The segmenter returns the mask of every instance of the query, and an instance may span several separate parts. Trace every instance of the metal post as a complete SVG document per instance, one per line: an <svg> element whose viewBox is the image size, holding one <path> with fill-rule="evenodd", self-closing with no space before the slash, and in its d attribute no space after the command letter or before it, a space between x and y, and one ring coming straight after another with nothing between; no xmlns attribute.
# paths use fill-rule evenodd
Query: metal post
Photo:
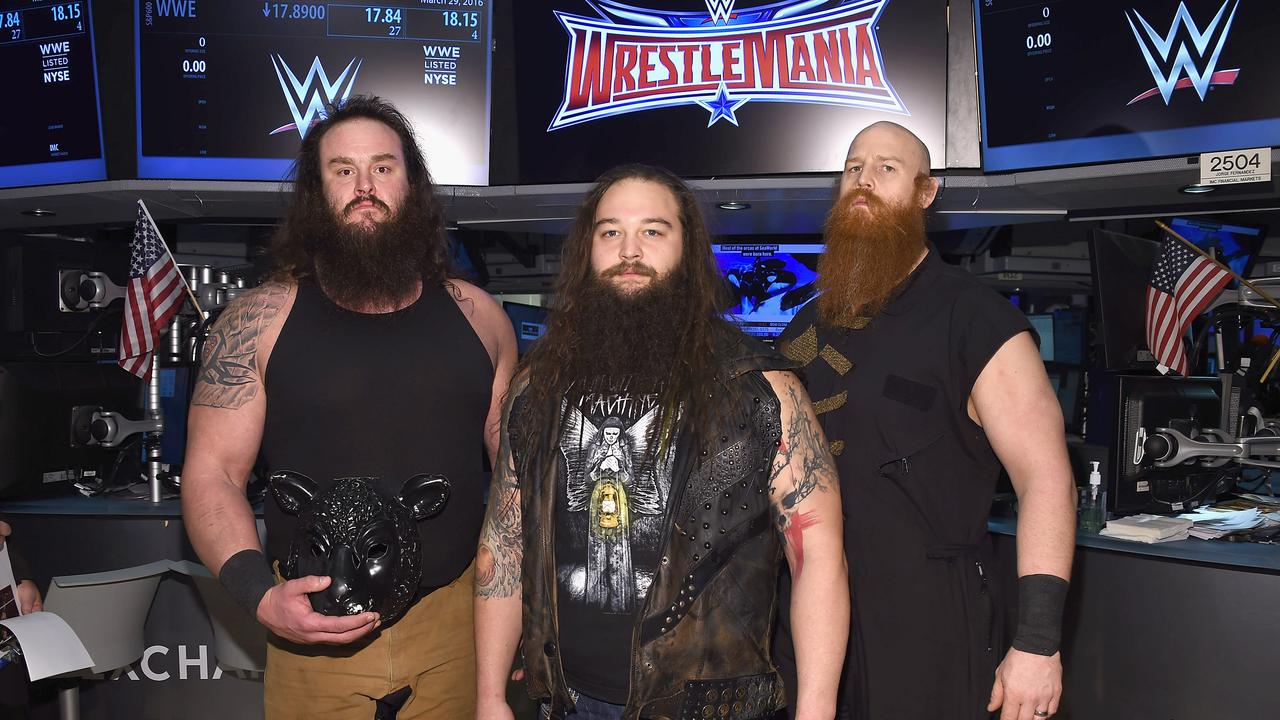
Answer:
<svg viewBox="0 0 1280 720"><path fill-rule="evenodd" d="M163 432L163 418L160 402L160 368L159 353L155 352L152 356L151 374L148 389L147 418L156 421L157 430L147 433L145 442L148 464L148 476L150 491L150 499L153 504L160 504L162 495L160 477L161 471L160 462L161 452L160 443Z"/></svg>
<svg viewBox="0 0 1280 720"><path fill-rule="evenodd" d="M71 680L73 684L60 688L58 692L59 696L59 720L80 720L79 695L79 680Z"/></svg>

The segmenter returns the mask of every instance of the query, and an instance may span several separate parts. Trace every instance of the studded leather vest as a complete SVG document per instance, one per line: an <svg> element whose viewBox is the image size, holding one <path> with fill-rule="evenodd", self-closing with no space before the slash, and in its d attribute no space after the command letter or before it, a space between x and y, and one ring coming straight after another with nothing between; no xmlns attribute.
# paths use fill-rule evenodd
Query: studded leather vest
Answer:
<svg viewBox="0 0 1280 720"><path fill-rule="evenodd" d="M719 358L736 407L728 408L707 442L681 441L676 450L663 553L632 634L629 693L623 720L715 718L741 720L768 718L785 703L782 684L770 657L770 634L776 611L776 582L783 556L773 524L768 490L769 470L781 437L779 401L762 372L793 369L794 364L747 336L736 334L720 343ZM553 718L561 718L574 707L558 652L554 537L555 479L532 469L549 467L544 458L516 458L522 482L523 536L523 653L529 695L550 703Z"/></svg>

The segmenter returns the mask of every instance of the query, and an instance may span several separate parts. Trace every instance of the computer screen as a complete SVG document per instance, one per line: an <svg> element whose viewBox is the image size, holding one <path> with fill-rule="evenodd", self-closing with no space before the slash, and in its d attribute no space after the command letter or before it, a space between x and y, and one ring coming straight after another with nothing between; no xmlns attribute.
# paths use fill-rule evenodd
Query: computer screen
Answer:
<svg viewBox="0 0 1280 720"><path fill-rule="evenodd" d="M721 0L514 0L495 4L511 16L515 31L510 44L499 49L513 55L511 78L494 83L513 87L510 112L495 112L496 122L510 122L516 131L509 139L495 133L495 143L508 142L506 152L495 147L495 162L514 157L513 176L494 180L494 184L531 184L590 181L614 164L642 162L663 166L685 177L717 177L839 170L854 132L878 120L891 120L910 129L927 145L935 168L946 167L947 4L936 0L741 0L737 3Z"/></svg>
<svg viewBox="0 0 1280 720"><path fill-rule="evenodd" d="M9 95L17 104L0 116L0 188L100 180L106 179L106 163L104 159L98 84L90 0L47 2L39 0L0 0L0 63Z"/></svg>
<svg viewBox="0 0 1280 720"><path fill-rule="evenodd" d="M1054 315L1050 313L1046 314L1030 314L1027 318L1039 337L1039 347L1042 360L1047 361L1055 361Z"/></svg>
<svg viewBox="0 0 1280 720"><path fill-rule="evenodd" d="M1062 363L1080 365L1085 364L1085 330L1086 326L1085 311L1079 308L1073 308L1053 312L1054 352L1054 361Z"/></svg>
<svg viewBox="0 0 1280 720"><path fill-rule="evenodd" d="M1280 18L1280 2L1244 0L1078 0L1048 2L1041 0L974 0L984 170L1001 171L1194 154L1199 152L1273 146L1280 131L1280 95L1274 88L1280 57L1270 49Z"/></svg>
<svg viewBox="0 0 1280 720"><path fill-rule="evenodd" d="M1072 434L1081 434L1083 417L1084 369L1055 363L1048 363L1045 370L1061 407L1066 432Z"/></svg>
<svg viewBox="0 0 1280 720"><path fill-rule="evenodd" d="M1160 253L1161 243L1141 238L1095 229L1093 233L1090 257L1093 275L1093 286L1103 342L1102 363L1107 370L1122 370L1154 367L1154 359L1147 346L1145 331L1146 290L1152 267Z"/></svg>
<svg viewBox="0 0 1280 720"><path fill-rule="evenodd" d="M781 334L795 314L815 296L818 260L824 245L798 243L794 244L741 243L712 245L720 269L729 287L734 302L725 316L750 335L771 341Z"/></svg>
<svg viewBox="0 0 1280 720"><path fill-rule="evenodd" d="M1212 252L1217 259L1225 264L1238 275L1246 277L1265 238L1261 227L1229 224L1202 218L1173 218L1169 223L1171 228L1181 236L1204 250Z"/></svg>
<svg viewBox="0 0 1280 720"><path fill-rule="evenodd" d="M213 179L278 181L284 179L307 132L331 104L339 104L354 95L376 95L390 101L410 120L435 182L446 185L484 185L488 182L492 2L390 0L374 4L258 2L254 0L221 0L215 3L135 1L134 29L136 49L138 176L142 178Z"/></svg>
<svg viewBox="0 0 1280 720"><path fill-rule="evenodd" d="M511 321L516 335L518 350L518 354L522 356L526 353L536 340L546 333L547 317L549 313L547 308L519 303L504 301L503 306Z"/></svg>

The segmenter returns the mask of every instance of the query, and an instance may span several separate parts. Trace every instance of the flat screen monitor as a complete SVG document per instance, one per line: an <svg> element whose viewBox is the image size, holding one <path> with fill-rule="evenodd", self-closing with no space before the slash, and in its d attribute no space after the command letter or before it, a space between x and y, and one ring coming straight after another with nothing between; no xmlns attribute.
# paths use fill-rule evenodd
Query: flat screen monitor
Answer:
<svg viewBox="0 0 1280 720"><path fill-rule="evenodd" d="M509 153L518 160L510 183L588 182L616 163L643 162L664 166L683 176L700 177L837 171L841 166L855 131L878 120L890 120L911 128L929 147L935 168L945 167L947 35L946 3L935 0L806 0L714 2L703 0L521 0L508 4L513 15L515 140Z"/></svg>
<svg viewBox="0 0 1280 720"><path fill-rule="evenodd" d="M1002 171L1171 156L1275 145L1280 137L1280 95L1273 86L1280 71L1280 56L1273 51L1274 28L1280 27L1280 3L1255 0L1040 0L975 0L984 170Z"/></svg>
<svg viewBox="0 0 1280 720"><path fill-rule="evenodd" d="M488 181L491 20L493 0L468 2L396 0L374 4L318 3L267 3L250 0L136 0L135 7L138 173L141 178L213 179L279 181L286 177L302 138L328 105L358 94L378 95L394 103L411 121L435 182L448 185L485 185Z"/></svg>
<svg viewBox="0 0 1280 720"><path fill-rule="evenodd" d="M1154 367L1154 358L1147 346L1145 329L1146 290L1152 267L1159 255L1161 243L1095 228L1093 232L1090 255L1094 291L1103 342L1103 366L1109 370L1124 370Z"/></svg>
<svg viewBox="0 0 1280 720"><path fill-rule="evenodd" d="M0 0L0 64L14 105L0 115L0 188L101 180L106 178L92 21L91 0L52 2L37 0Z"/></svg>
<svg viewBox="0 0 1280 720"><path fill-rule="evenodd" d="M1071 434L1082 434L1082 429L1084 402L1084 368L1051 362L1046 364L1046 373L1061 407L1066 431Z"/></svg>
<svg viewBox="0 0 1280 720"><path fill-rule="evenodd" d="M1072 309L1060 310L1053 313L1053 330L1055 339L1054 348L1054 358L1056 362L1074 365L1083 365L1085 361L1085 330L1086 322L1084 309Z"/></svg>
<svg viewBox="0 0 1280 720"><path fill-rule="evenodd" d="M743 243L713 245L714 256L729 288L733 302L726 316L748 334L770 341L780 335L799 310L815 296L818 260L824 245L811 243Z"/></svg>
<svg viewBox="0 0 1280 720"><path fill-rule="evenodd" d="M518 355L523 356L532 347L533 343L545 334L547 327L548 308L538 306L504 301L502 306L508 315L514 329L517 341Z"/></svg>
<svg viewBox="0 0 1280 720"><path fill-rule="evenodd" d="M1218 494L1230 489L1238 475L1240 466L1233 464L1214 466L1207 463L1192 462L1169 468L1157 467L1142 449L1144 438L1154 434L1158 428L1171 428L1193 438L1201 429L1222 427L1221 383L1217 378L1141 377L1122 375L1119 379L1118 435L1115 439L1112 467L1117 469L1109 479L1108 509L1113 512L1129 514L1140 512L1183 512L1212 502Z"/></svg>
<svg viewBox="0 0 1280 720"><path fill-rule="evenodd" d="M1054 329L1054 317L1052 313L1045 314L1034 314L1026 316L1039 338L1039 349L1042 360L1050 362L1055 360Z"/></svg>
<svg viewBox="0 0 1280 720"><path fill-rule="evenodd" d="M1169 223L1171 228L1184 238L1207 251L1211 251L1217 259L1225 264L1238 275L1247 277L1265 237L1261 227L1245 226L1224 223L1202 218L1173 218Z"/></svg>

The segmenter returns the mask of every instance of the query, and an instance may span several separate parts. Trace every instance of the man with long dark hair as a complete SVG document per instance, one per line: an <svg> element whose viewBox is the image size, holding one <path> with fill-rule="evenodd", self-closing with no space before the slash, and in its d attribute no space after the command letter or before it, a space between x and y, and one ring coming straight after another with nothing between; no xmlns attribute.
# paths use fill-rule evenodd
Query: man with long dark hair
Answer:
<svg viewBox="0 0 1280 720"><path fill-rule="evenodd" d="M266 677L266 717L398 718L470 718L474 713L473 558L483 512L483 449L495 457L500 406L515 363L515 336L500 306L483 291L449 273L442 218L425 162L406 118L382 99L358 96L331 110L304 138L296 164L293 205L271 245L272 279L234 301L212 328L191 405L182 502L189 535L200 556L236 600L272 633ZM451 493L442 513L418 525L422 576L403 617L385 627L375 612L332 617L315 612L307 597L340 580L311 575L278 582L271 565L283 568L297 520L274 494L265 499L266 543L264 556L244 489L256 463L268 472L289 471L315 479L321 492L340 478L365 478L382 495L395 498L404 481L423 472L447 477ZM389 553L387 546L353 546L355 564ZM327 538L315 538L311 552L331 554Z"/></svg>
<svg viewBox="0 0 1280 720"><path fill-rule="evenodd" d="M847 622L848 597L841 541L838 483L812 407L786 359L740 333L721 317L724 289L694 194L682 180L657 167L625 166L602 175L582 204L567 240L547 333L527 355L504 413L501 443L477 559L476 618L480 718L511 718L505 699L506 677L523 630L523 659L528 689L551 717L582 718L714 717L743 719L771 717L785 696L768 651L782 551L798 584L793 606L801 668L798 717L832 719Z"/></svg>
<svg viewBox="0 0 1280 720"><path fill-rule="evenodd" d="M1062 416L1025 317L1007 301L963 271L946 265L925 238L925 212L938 191L924 143L900 125L880 121L861 131L851 144L825 231L826 248L819 262L819 297L795 317L781 339L784 354L805 366L806 379L835 452L847 523L846 543L853 594L852 631L842 698L851 719L946 718L977 720L1000 708L1004 720L1055 714L1062 686L1058 639L1073 550L1075 494L1065 448ZM1003 614L992 572L986 521L1002 464L1009 474L1020 501L1018 536L1019 627L1011 648L1001 659ZM781 666L788 666L786 641L777 646Z"/></svg>

